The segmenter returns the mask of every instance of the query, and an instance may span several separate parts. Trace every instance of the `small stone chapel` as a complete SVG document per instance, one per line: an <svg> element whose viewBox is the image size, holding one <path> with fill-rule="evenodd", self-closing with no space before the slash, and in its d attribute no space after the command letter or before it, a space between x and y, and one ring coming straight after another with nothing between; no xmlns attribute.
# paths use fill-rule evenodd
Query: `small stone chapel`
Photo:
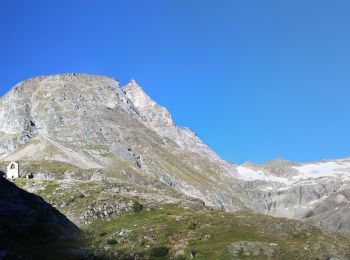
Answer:
<svg viewBox="0 0 350 260"><path fill-rule="evenodd" d="M11 162L7 167L6 178L9 179L13 179L11 180L19 178L19 167L18 163L14 162Z"/></svg>

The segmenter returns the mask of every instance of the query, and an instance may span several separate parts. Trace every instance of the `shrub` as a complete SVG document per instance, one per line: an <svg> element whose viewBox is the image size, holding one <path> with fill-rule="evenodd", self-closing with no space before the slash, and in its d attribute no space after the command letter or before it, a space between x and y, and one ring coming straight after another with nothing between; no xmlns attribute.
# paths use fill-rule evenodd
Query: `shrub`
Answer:
<svg viewBox="0 0 350 260"><path fill-rule="evenodd" d="M137 201L134 202L132 207L134 212L139 212L143 210L143 205L141 204Z"/></svg>
<svg viewBox="0 0 350 260"><path fill-rule="evenodd" d="M114 239L109 239L109 241L108 239L106 243L109 245L114 245L118 243L118 241Z"/></svg>
<svg viewBox="0 0 350 260"><path fill-rule="evenodd" d="M168 254L169 250L167 247L155 247L150 250L150 255L154 257L159 257L166 256Z"/></svg>
<svg viewBox="0 0 350 260"><path fill-rule="evenodd" d="M197 228L197 224L195 223L191 223L188 225L188 229L193 230L195 230Z"/></svg>

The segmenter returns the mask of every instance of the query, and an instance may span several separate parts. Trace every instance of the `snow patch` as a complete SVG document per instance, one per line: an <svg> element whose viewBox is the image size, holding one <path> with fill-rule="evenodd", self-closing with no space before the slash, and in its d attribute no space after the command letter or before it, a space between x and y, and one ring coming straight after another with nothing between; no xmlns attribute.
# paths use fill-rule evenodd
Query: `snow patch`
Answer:
<svg viewBox="0 0 350 260"><path fill-rule="evenodd" d="M262 171L260 170L256 171L246 167L242 166L238 166L237 168L238 174L237 178L245 180L259 180L272 182L276 182L287 183L289 179L285 178L273 176L269 176L267 175Z"/></svg>
<svg viewBox="0 0 350 260"><path fill-rule="evenodd" d="M350 177L350 163L334 162L320 162L322 163L307 164L300 166L294 166L293 168L297 170L299 174L295 176L293 176L293 179L303 179L312 178L333 177Z"/></svg>

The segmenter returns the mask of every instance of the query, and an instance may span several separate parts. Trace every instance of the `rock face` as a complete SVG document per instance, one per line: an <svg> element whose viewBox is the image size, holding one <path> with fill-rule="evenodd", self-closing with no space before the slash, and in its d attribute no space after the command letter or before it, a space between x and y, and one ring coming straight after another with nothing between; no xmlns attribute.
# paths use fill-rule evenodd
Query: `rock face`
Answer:
<svg viewBox="0 0 350 260"><path fill-rule="evenodd" d="M0 251L7 252L10 256L12 251L17 254L24 253L23 257L33 256L43 257L47 248L54 246L58 249L52 251L53 255L66 255L62 252L58 251L63 249L61 245L64 244L68 247L66 249L67 255L70 250L77 249L69 246L69 243L76 243L81 240L78 228L63 215L40 197L20 189L15 185L4 178L0 176ZM38 242L45 240L45 245ZM38 251L30 253L29 252L34 249Z"/></svg>
<svg viewBox="0 0 350 260"><path fill-rule="evenodd" d="M277 159L262 165L248 163L238 166L229 163L221 159L189 128L177 126L173 121L168 110L151 99L134 80L123 87L117 80L105 77L82 74L65 74L43 77L38 77L19 83L4 96L0 98L0 162L6 165L11 161L19 161L23 172L33 175L34 180L97 180L116 179L132 185L139 185L158 192L160 197L168 190L179 195L197 199L206 205L229 211L247 209L279 217L286 217L306 221L350 235L349 204L350 160L338 160L304 164ZM101 206L101 213L94 208L89 211L101 215L117 215L120 210Z"/></svg>
<svg viewBox="0 0 350 260"><path fill-rule="evenodd" d="M135 80L131 80L124 88L127 97L132 101L134 105L138 110L145 124L151 126L152 128L156 128L169 127L174 126L171 116L169 112L166 108L159 105L150 98L136 82Z"/></svg>
<svg viewBox="0 0 350 260"><path fill-rule="evenodd" d="M117 123L123 118L112 115L128 111L131 115L137 113L119 86L118 82L109 78L80 75L69 74L61 76L40 77L20 83L1 99L0 106L0 130L2 134L3 149L0 153L5 156L14 151L20 145L28 142L34 137L38 137L52 143L56 148L64 153L71 153L69 148L55 144L60 141L87 147L86 151L102 152L105 145L113 147L113 152L124 160L135 163L136 159L134 154L128 148L125 143L112 134L119 129L112 129L113 123ZM94 164L87 167L99 166L90 155L83 156L79 155L76 161L82 165L91 160Z"/></svg>

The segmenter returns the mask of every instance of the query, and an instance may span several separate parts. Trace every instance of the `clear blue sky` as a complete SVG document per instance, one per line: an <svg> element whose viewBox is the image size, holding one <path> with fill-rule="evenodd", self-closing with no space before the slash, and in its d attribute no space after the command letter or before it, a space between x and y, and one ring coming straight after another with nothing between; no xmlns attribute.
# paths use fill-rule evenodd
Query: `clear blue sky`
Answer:
<svg viewBox="0 0 350 260"><path fill-rule="evenodd" d="M123 85L133 77L159 103L168 107L177 124L190 127L224 159L240 163L246 160L261 162L277 157L298 161L307 161L350 156L350 1L302 0L271 1L267 0L218 0L171 0L105 1L77 0L73 1L1 0L0 5L0 95L4 93L16 83L33 76L70 72L82 72L117 77Z"/></svg>

